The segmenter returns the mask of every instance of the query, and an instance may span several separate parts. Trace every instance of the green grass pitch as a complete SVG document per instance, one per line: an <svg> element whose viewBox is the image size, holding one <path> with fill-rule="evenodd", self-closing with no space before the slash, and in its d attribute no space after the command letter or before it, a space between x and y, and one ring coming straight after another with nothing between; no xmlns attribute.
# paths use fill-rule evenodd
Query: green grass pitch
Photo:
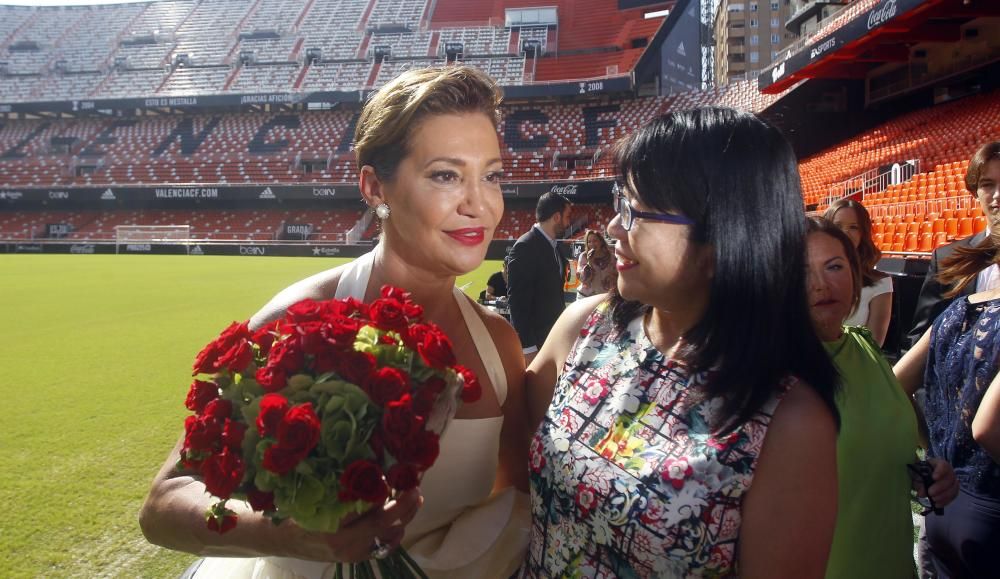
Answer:
<svg viewBox="0 0 1000 579"><path fill-rule="evenodd" d="M195 557L151 546L143 539L136 516L150 482L179 435L187 412L183 405L194 355L231 321L247 319L275 293L296 280L347 261L343 259L95 255L0 255L0 319L4 328L0 348L0 391L4 409L0 434L0 501L5 511L0 519L0 577L176 577ZM470 296L477 297L491 274L501 269L496 260L457 280Z"/></svg>

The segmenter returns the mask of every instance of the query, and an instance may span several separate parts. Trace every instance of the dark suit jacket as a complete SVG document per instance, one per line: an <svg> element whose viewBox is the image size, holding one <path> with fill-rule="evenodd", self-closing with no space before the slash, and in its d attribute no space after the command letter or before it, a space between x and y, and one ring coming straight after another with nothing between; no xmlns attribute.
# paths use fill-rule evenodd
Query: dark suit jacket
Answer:
<svg viewBox="0 0 1000 579"><path fill-rule="evenodd" d="M512 324L517 332L524 348L540 347L565 306L564 295L564 274L567 261L560 255L558 263L553 248L541 232L533 226L530 231L521 236L513 246L508 267L508 301Z"/></svg>
<svg viewBox="0 0 1000 579"><path fill-rule="evenodd" d="M913 319L913 326L907 337L911 348L933 323L937 316L941 314L954 299L943 298L943 293L949 290L951 286L945 286L939 283L936 278L939 271L939 263L953 254L958 247L978 246L986 237L986 232L981 232L975 235L958 240L937 249L933 252L927 273L918 297ZM976 285L974 281L966 286L958 297L963 297L976 293Z"/></svg>

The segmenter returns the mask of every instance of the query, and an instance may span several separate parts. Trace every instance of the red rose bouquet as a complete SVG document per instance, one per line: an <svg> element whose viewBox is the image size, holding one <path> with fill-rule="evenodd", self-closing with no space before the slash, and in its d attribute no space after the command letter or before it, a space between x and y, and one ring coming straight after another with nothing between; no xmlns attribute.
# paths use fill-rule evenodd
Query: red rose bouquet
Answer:
<svg viewBox="0 0 1000 579"><path fill-rule="evenodd" d="M223 534L237 524L236 514L225 506L229 499L241 499L276 522L289 518L307 530L335 532L345 516L379 506L395 493L413 489L438 456L439 437L461 402L472 402L480 397L480 386L473 372L457 364L449 339L437 326L422 321L422 308L400 289L384 286L380 298L367 305L353 299L321 301L304 300L288 308L284 317L252 333L245 322L232 324L197 356L186 406L195 413L186 419L181 463L200 474L209 493L219 499L206 513L207 527ZM390 558L376 562L390 577L423 573L401 548ZM359 571L364 577L372 568L365 562Z"/></svg>

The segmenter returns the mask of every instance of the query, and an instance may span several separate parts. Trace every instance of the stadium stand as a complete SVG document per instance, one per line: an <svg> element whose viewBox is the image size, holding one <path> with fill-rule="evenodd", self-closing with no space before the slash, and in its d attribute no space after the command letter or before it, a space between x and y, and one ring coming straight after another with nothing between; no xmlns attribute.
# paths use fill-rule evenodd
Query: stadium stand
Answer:
<svg viewBox="0 0 1000 579"><path fill-rule="evenodd" d="M964 178L968 159L982 143L995 139L1000 131L1000 100L993 94L972 97L903 115L845 141L837 146L803 161L801 165L805 202L822 211L834 199L848 195L857 195L870 210L875 226L876 242L883 251L901 252L927 251L953 240L985 229L985 219L975 201L965 189ZM921 166L933 170L917 173L908 180L891 184L884 179L877 179L873 168L892 166L913 159L920 160ZM850 178L866 172L874 177Z"/></svg>
<svg viewBox="0 0 1000 579"><path fill-rule="evenodd" d="M447 43L462 43L462 60L496 75L503 84L515 85L535 81L586 79L627 75L664 18L643 19L641 10L618 10L613 3L602 0L558 1L545 4L559 8L559 26L501 26L508 2L429 3L425 0L314 0L304 3L291 0L173 0L160 2L34 10L22 7L0 6L0 52L3 64L0 103L72 98L125 98L151 94L172 95L235 93L258 90L358 90L377 87L405 65L391 64L374 77L362 73L376 65L376 47L388 47L392 59L414 59L418 62L445 56ZM543 46L536 65L527 71L520 44L526 40L536 40ZM289 64L242 74L232 69L241 64ZM335 62L346 68L321 70L319 75L310 69ZM336 77L341 70L349 74L343 78ZM88 26L97 19L100 27Z"/></svg>
<svg viewBox="0 0 1000 579"><path fill-rule="evenodd" d="M300 112L283 114L253 113L178 115L124 119L66 119L9 121L0 131L0 182L10 186L26 186L173 183L235 183L352 182L358 177L348 148L357 109L344 108L332 111ZM499 130L508 172L512 181L576 179L607 179L615 176L608 152L612 143L650 118L674 108L717 102L753 109L776 97L743 98L751 94L742 83L694 96L652 97L605 103L519 104L504 106ZM302 84L332 89L339 76L369 74L360 62L312 65ZM289 76L290 68L283 65L241 66L234 81L252 92ZM444 65L443 61L388 61L381 63L382 82L406 68L431 64ZM228 67L186 69L198 75L214 74L221 79ZM301 160L323 160L321 170L306 174L302 169ZM179 78L188 79L183 91L192 93L200 76L171 77L180 91ZM69 139L63 147L52 145Z"/></svg>
<svg viewBox="0 0 1000 579"><path fill-rule="evenodd" d="M406 58L410 57L427 58L431 50L431 41L433 36L432 32L416 32L414 33L376 33L371 36L368 46L369 55L373 57L375 47L382 47L390 49L393 58Z"/></svg>

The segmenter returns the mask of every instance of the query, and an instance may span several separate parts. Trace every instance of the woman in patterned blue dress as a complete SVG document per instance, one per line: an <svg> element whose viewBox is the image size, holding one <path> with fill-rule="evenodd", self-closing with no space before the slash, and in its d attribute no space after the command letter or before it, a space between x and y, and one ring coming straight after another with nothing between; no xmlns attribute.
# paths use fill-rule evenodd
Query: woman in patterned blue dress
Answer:
<svg viewBox="0 0 1000 579"><path fill-rule="evenodd" d="M837 509L835 371L812 327L805 292L805 224L795 158L787 141L774 129L748 113L712 108L670 114L652 121L619 144L616 154L623 183L614 190L617 215L607 227L616 242L617 291L575 302L562 316L526 374L531 418L538 427L529 453L533 525L528 557L521 572L524 577L823 577Z"/></svg>
<svg viewBox="0 0 1000 579"><path fill-rule="evenodd" d="M931 456L942 458L952 463L960 485L959 496L940 513L929 513L926 518L926 532L930 555L939 578L997 577L1000 572L997 554L1000 550L1000 387L1000 289L994 289L955 299L934 321L931 327L894 368L903 386L911 392L921 385L926 389L925 409ZM979 272L991 264L1000 262L1000 225L997 221L997 203L1000 198L1000 141L983 147L971 158L966 177L966 188L974 192L992 221L991 234L980 247L957 248L954 256L944 261L937 280L953 287L944 297L956 297L968 283L975 283Z"/></svg>

